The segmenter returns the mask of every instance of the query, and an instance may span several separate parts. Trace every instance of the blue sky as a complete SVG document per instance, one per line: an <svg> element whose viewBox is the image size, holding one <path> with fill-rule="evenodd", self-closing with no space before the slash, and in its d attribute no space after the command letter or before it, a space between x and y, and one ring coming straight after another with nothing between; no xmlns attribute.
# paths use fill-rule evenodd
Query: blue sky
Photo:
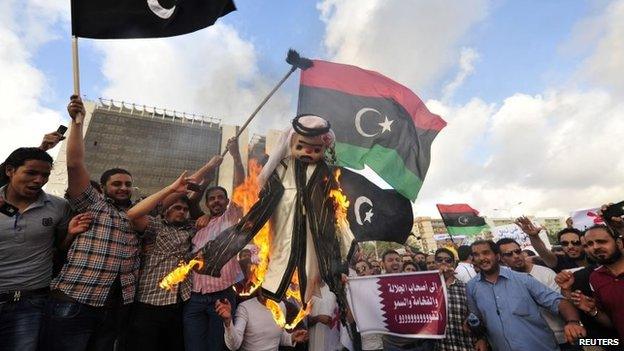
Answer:
<svg viewBox="0 0 624 351"><path fill-rule="evenodd" d="M117 41L80 40L82 94L90 98L111 98L220 117L229 123L240 123L288 68L283 59L290 46L307 56L357 65L383 73L414 90L434 112L438 113L450 123L434 143L431 168L416 206L423 213L430 213L436 202L468 202L485 211L523 201L523 207L517 211L562 215L573 209L594 207L618 192L623 193L624 166L608 167L613 161L603 156L610 143L596 138L579 143L576 138L588 130L595 135L609 134L608 140L622 140L624 132L617 122L623 113L624 81L624 31L619 24L624 14L624 1L586 0L533 1L477 0L450 1L422 0L357 0L273 1L237 0L238 11L221 19L217 25L187 36L166 39ZM7 107L0 121L7 127L0 131L1 157L24 142L35 144L43 133L66 119L64 109L72 88L68 0L7 0L0 5L0 76L4 77L0 89L0 103ZM298 79L294 75L251 125L253 132L279 127L295 112ZM594 123L598 115L602 123Z"/></svg>

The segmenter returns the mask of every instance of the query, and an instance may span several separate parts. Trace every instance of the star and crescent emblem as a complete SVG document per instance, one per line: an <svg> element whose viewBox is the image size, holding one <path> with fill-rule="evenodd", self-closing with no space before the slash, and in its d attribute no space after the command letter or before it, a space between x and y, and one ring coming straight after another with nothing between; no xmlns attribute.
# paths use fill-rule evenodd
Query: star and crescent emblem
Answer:
<svg viewBox="0 0 624 351"><path fill-rule="evenodd" d="M356 218L356 222L360 225L364 225L365 222L372 223L372 218L374 214L373 209L373 205L372 201L368 198L364 196L360 196L355 200L354 209ZM364 219L362 219L361 208L362 204L366 204L370 206L370 208L365 214Z"/></svg>
<svg viewBox="0 0 624 351"><path fill-rule="evenodd" d="M162 19L169 19L172 15L176 9L176 5L175 5L170 8L165 8L161 6L158 0L146 0L149 8L154 14Z"/></svg>
<svg viewBox="0 0 624 351"><path fill-rule="evenodd" d="M391 127L394 121L395 120L389 120L387 116L381 114L382 113L375 109L366 107L361 109L356 113L354 122L356 131L361 135L368 138L377 136L377 135L392 131ZM367 133L362 127L362 120L365 115L370 112L370 114L374 114L378 115L379 122L377 123L382 129L373 134Z"/></svg>
<svg viewBox="0 0 624 351"><path fill-rule="evenodd" d="M469 218L466 216L460 216L458 219L458 223L462 225L467 225L469 222Z"/></svg>

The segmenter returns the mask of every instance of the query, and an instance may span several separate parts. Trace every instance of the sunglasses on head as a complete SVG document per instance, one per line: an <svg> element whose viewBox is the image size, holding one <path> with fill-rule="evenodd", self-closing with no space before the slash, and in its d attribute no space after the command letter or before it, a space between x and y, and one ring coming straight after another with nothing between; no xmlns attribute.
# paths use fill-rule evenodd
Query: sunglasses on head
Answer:
<svg viewBox="0 0 624 351"><path fill-rule="evenodd" d="M562 246L571 246L569 245L576 246L580 246L581 244L581 242L577 240L578 241L561 241L560 244Z"/></svg>
<svg viewBox="0 0 624 351"><path fill-rule="evenodd" d="M440 263L444 263L451 264L453 263L453 259L449 257L436 257L435 260L435 262Z"/></svg>
<svg viewBox="0 0 624 351"><path fill-rule="evenodd" d="M512 257L515 253L516 255L520 255L522 254L522 250L520 249L516 249L511 251L502 253L503 256L508 257Z"/></svg>

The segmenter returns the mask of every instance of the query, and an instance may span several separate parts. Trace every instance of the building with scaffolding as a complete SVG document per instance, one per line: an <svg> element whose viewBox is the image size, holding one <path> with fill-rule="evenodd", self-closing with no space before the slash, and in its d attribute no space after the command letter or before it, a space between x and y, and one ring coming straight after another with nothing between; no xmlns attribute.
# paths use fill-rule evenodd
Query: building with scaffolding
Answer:
<svg viewBox="0 0 624 351"><path fill-rule="evenodd" d="M238 127L231 125L224 125L220 119L159 108L118 101L100 99L96 101L85 101L86 115L84 121L85 157L86 165L93 180L99 181L99 177L103 171L116 167L124 168L132 173L135 187L135 197L144 196L151 194L172 182L185 170L191 172L202 166L213 156L221 153L225 148L228 139L236 134ZM55 165L46 189L50 193L62 196L67 186L66 159L66 145L63 141ZM232 187L233 163L230 157L226 157L219 170L216 182L230 191ZM246 165L248 140L246 131L238 138L244 165Z"/></svg>

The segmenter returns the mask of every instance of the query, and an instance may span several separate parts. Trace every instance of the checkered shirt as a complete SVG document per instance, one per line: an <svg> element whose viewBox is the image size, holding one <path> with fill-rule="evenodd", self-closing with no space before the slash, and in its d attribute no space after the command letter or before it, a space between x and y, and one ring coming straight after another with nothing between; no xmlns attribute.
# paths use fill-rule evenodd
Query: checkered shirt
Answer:
<svg viewBox="0 0 624 351"><path fill-rule="evenodd" d="M72 209L77 212L90 212L94 217L90 228L85 232L78 235L71 245L67 256L67 260L60 273L51 283L51 288L60 290L72 298L81 303L96 307L104 306L111 287L118 276L120 280L124 305L133 302L140 261L139 253L140 241L124 211L105 198L90 185L87 189L77 197L69 199Z"/></svg>
<svg viewBox="0 0 624 351"><path fill-rule="evenodd" d="M170 224L165 220L154 217L148 217L149 221L144 234L144 238L150 238L144 242L146 249L142 256L139 284L137 290L137 300L143 303L159 306L176 304L178 293L182 301L188 300L191 294L192 282L190 275L182 282L169 290L161 289L158 284L167 274L176 268L185 255L190 251L191 239L195 234L195 228L190 224L175 226Z"/></svg>
<svg viewBox="0 0 624 351"><path fill-rule="evenodd" d="M450 286L447 286L448 302L448 319L446 333L446 337L437 341L435 347L435 351L470 351L474 350L474 343L476 341L471 334L464 331L462 327L469 314L466 295L466 284L456 278Z"/></svg>

